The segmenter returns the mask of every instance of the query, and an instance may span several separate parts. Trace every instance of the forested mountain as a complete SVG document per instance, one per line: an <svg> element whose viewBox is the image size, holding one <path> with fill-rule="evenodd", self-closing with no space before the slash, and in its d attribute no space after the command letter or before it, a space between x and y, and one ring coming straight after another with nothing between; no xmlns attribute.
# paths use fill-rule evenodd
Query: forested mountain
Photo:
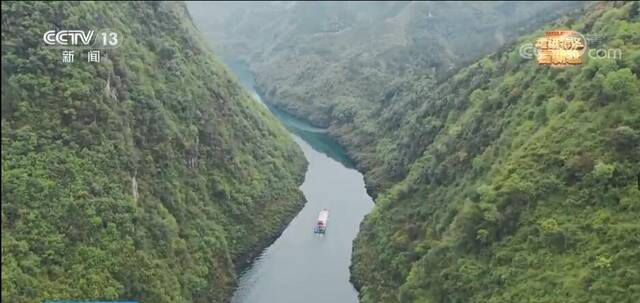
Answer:
<svg viewBox="0 0 640 303"><path fill-rule="evenodd" d="M196 24L210 37L215 37L229 58L246 60L255 73L261 90L273 103L297 115L329 127L331 133L344 144L366 174L367 183L378 195L374 212L365 219L355 244L352 277L363 302L640 302L640 158L640 26L638 2L591 3L581 11L567 15L566 11L579 5L514 3L384 3L378 8L355 3L267 4L238 14L233 9L193 10ZM622 58L585 58L582 65L564 68L543 67L519 54L519 47L556 28L574 29L594 39L593 48L621 50ZM204 19L208 14L229 18L223 34ZM541 28L543 22L561 14L565 16ZM415 24L427 24L432 31L416 30ZM453 6L457 18L442 13ZM477 41L492 41L487 46Z"/></svg>
<svg viewBox="0 0 640 303"><path fill-rule="evenodd" d="M4 2L2 8L2 302L41 302L45 300L138 300L142 302L221 302L228 298L233 286L237 267L272 240L302 205L304 199L298 190L305 164L302 154L285 131L265 109L252 100L199 39L183 3L135 2ZM123 44L119 48L103 51L101 63L90 63L77 52L74 63L62 63L62 49L45 48L42 38L45 32L54 29L106 29L121 32Z"/></svg>
<svg viewBox="0 0 640 303"><path fill-rule="evenodd" d="M332 133L346 145L360 167L367 172L368 187L374 193L402 179L410 162L395 163L396 159L380 159L376 156L385 153L394 146L378 139L375 119L393 103L392 98L420 77L440 81L475 59L496 50L505 43L570 10L583 5L579 2L391 2L307 2L223 3L189 2L188 6L198 27L227 60L245 60L255 74L258 87L269 101L291 113L308 119L320 126L329 126ZM352 142L350 134L359 129L364 129L371 134L357 137L367 142Z"/></svg>
<svg viewBox="0 0 640 303"><path fill-rule="evenodd" d="M543 34L543 29L465 68L434 88L430 80L406 82L389 101L391 105L376 122L380 127L375 135L395 147L379 156L405 161L416 154L416 159L407 166L407 177L379 196L375 210L365 220L355 244L352 270L353 280L360 290L363 302L640 302L640 123L640 25L638 2L628 3L596 3L574 17L547 26L546 30L570 28L601 41L592 48L620 49L623 57L607 59L585 57L582 65L564 68L541 66L520 56L518 49L521 43L532 42Z"/></svg>

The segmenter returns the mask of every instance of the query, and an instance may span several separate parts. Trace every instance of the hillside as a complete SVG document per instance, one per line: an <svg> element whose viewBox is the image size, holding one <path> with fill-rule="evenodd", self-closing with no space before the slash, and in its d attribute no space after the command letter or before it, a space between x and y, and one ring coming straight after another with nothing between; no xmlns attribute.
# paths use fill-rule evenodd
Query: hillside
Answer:
<svg viewBox="0 0 640 303"><path fill-rule="evenodd" d="M338 2L252 3L248 4L193 2L188 4L196 25L227 60L245 60L255 75L258 87L265 98L278 107L321 126L330 128L331 133L343 143L366 175L368 188L374 194L403 179L407 172L406 168L414 159L393 159L386 156L395 147L395 142L379 140L378 131L390 124L388 120L378 124L379 118L395 105L397 98L417 82L423 89L428 81L440 82L457 70L548 21L584 4L577 2L392 2ZM430 88L418 93L429 93Z"/></svg>
<svg viewBox="0 0 640 303"><path fill-rule="evenodd" d="M224 302L234 286L237 268L271 241L302 206L304 199L299 190L305 164L302 154L286 132L264 108L254 102L202 43L182 3L148 2L2 2L2 302L41 302L45 300L138 300L142 302ZM123 46L103 52L101 63L90 63L77 52L75 63L62 63L62 50L43 47L42 34L51 29L106 29L122 32Z"/></svg>
<svg viewBox="0 0 640 303"><path fill-rule="evenodd" d="M623 56L617 59L594 59L586 56L581 66L558 68L541 66L520 56L518 50L521 43L532 42L544 32L540 30L461 70L447 80L434 85L433 79L417 77L401 85L388 101L389 107L367 122L375 132L354 128L345 141L362 146L371 141L367 136L376 135L378 144L368 151L381 162L406 172L406 177L376 198L376 208L365 220L355 244L352 269L353 281L360 290L361 302L636 302L640 297L640 180L640 25L638 3L595 3L581 13L549 25L547 29L570 28L602 40L592 47L621 49Z"/></svg>

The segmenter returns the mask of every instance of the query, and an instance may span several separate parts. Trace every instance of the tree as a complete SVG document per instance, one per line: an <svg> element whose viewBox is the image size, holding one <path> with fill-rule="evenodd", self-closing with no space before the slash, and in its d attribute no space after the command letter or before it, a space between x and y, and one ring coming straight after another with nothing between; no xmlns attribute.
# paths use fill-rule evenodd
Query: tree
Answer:
<svg viewBox="0 0 640 303"><path fill-rule="evenodd" d="M594 161L590 155L586 153L582 153L573 157L567 161L566 166L569 173L570 177L580 177L592 171L594 166Z"/></svg>
<svg viewBox="0 0 640 303"><path fill-rule="evenodd" d="M607 184L613 175L613 174L615 170L615 166L610 164L607 164L603 162L598 162L595 166L592 173L594 177L598 182L603 184Z"/></svg>
<svg viewBox="0 0 640 303"><path fill-rule="evenodd" d="M612 131L610 139L617 151L624 153L630 153L634 152L634 148L638 147L640 140L640 136L637 131L632 128L628 126L620 126Z"/></svg>
<svg viewBox="0 0 640 303"><path fill-rule="evenodd" d="M636 95L640 86L640 84L629 68L626 68L610 72L607 74L603 84L603 90L606 96L612 99L612 101L619 102L628 97Z"/></svg>

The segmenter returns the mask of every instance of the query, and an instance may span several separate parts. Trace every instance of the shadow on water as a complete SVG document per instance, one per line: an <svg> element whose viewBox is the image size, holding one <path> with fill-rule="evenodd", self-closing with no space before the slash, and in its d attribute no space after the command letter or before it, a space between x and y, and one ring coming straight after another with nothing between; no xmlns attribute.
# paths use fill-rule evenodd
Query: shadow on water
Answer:
<svg viewBox="0 0 640 303"><path fill-rule="evenodd" d="M360 223L373 207L373 201L366 191L363 175L355 169L353 163L340 145L329 136L326 129L315 127L306 121L295 117L270 105L257 94L253 77L245 65L239 62L229 65L234 71L244 87L259 101L270 109L273 114L288 130L307 160L308 164L304 180L299 188L307 201L302 209L291 221L280 236L253 261L252 265L238 277L238 285L231 300L232 303L294 303L298 302L315 303L337 302L346 303L358 303L358 293L349 280L350 274L349 270L353 241L358 232ZM318 213L323 209L331 210L329 233L325 236L320 236L312 232Z"/></svg>
<svg viewBox="0 0 640 303"><path fill-rule="evenodd" d="M304 140L315 150L339 162L348 168L355 168L355 163L347 154L344 148L328 135L326 129L316 127L312 125L307 121L294 116L276 107L265 97L257 93L255 86L255 80L246 63L242 61L234 61L227 64L235 74L245 88L254 94L254 97L267 106L267 107L280 122L292 132Z"/></svg>
<svg viewBox="0 0 640 303"><path fill-rule="evenodd" d="M336 143L336 141L330 137L328 135L325 130L320 131L316 128L305 121L291 115L273 106L266 103L269 109L288 129L308 143L314 150L325 154L329 157L339 162L348 168L355 168L354 162L347 156L346 152L342 146Z"/></svg>

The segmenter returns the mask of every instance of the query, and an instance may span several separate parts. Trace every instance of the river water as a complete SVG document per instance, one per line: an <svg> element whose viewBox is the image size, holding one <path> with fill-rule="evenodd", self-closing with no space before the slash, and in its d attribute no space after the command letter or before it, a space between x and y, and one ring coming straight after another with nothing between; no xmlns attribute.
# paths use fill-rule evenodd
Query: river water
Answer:
<svg viewBox="0 0 640 303"><path fill-rule="evenodd" d="M232 298L231 303L326 303L330 302L343 303L358 302L357 292L349 281L349 269L353 240L359 231L359 225L363 218L373 208L373 202L366 192L362 174L355 169L353 163L346 155L344 150L322 130L275 108L269 107L273 114L287 127L296 143L300 146L309 164L304 181L300 188L307 200L306 204L277 240L263 252L239 278L239 285ZM243 64L234 63L229 65L244 86L260 101L262 101L254 88L254 79ZM330 213L327 231L325 235L314 234L313 230L318 214L324 208L329 209Z"/></svg>

